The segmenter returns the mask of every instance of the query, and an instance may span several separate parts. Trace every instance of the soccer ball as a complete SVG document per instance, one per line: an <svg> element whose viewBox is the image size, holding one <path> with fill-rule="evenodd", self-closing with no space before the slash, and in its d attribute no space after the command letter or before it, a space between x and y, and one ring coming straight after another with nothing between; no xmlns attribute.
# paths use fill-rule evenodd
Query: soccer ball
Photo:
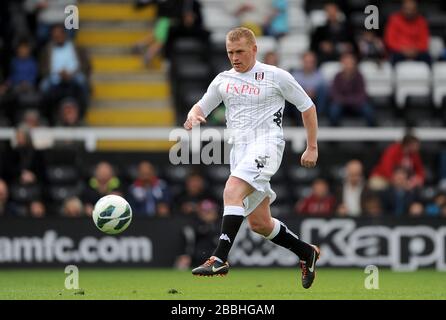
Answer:
<svg viewBox="0 0 446 320"><path fill-rule="evenodd" d="M97 228L105 233L110 234L117 234L123 232L130 225L132 217L132 210L128 202L123 198L119 196L115 195L107 195L98 200L95 206L92 214L93 220Z"/></svg>

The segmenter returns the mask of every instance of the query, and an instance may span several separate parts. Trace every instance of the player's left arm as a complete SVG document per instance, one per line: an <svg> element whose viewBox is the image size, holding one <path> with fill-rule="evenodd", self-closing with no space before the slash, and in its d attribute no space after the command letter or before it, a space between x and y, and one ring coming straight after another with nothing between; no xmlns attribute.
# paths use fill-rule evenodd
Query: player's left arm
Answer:
<svg viewBox="0 0 446 320"><path fill-rule="evenodd" d="M301 158L301 165L305 167L311 168L315 166L317 161L318 155L317 139L318 125L316 107L311 99L290 73L282 69L278 69L279 86L284 98L293 104L301 113L304 126L306 128L307 138L307 147Z"/></svg>
<svg viewBox="0 0 446 320"><path fill-rule="evenodd" d="M318 125L316 109L314 105L302 113L302 117L303 123L307 133L307 145L306 149L302 155L301 160L301 165L305 167L310 168L315 167L317 162L318 156L318 150L317 139Z"/></svg>

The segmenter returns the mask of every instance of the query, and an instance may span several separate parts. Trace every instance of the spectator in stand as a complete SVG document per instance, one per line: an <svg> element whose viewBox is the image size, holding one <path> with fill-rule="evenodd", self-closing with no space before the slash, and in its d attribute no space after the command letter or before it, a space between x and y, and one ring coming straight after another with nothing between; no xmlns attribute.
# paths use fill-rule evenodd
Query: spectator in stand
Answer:
<svg viewBox="0 0 446 320"><path fill-rule="evenodd" d="M263 62L266 64L276 66L280 65L279 64L279 59L278 54L274 51L268 51L264 56Z"/></svg>
<svg viewBox="0 0 446 320"><path fill-rule="evenodd" d="M327 24L317 28L311 36L311 51L316 52L320 64L327 61L337 61L342 54L347 53L351 53L357 51L351 29L346 22L341 20L339 8L336 3L327 3L325 6L325 10L327 18Z"/></svg>
<svg viewBox="0 0 446 320"><path fill-rule="evenodd" d="M15 56L12 59L10 65L10 75L0 90L4 92L5 96L0 103L2 108L9 119L11 123L16 123L17 115L19 110L26 106L23 105L24 96L35 96L36 92L35 87L38 74L38 69L37 62L31 54L31 47L30 43L27 39L23 39L18 42ZM39 103L36 98L35 104Z"/></svg>
<svg viewBox="0 0 446 320"><path fill-rule="evenodd" d="M385 46L381 38L372 30L364 30L361 34L358 40L358 47L359 53L361 60L369 60L378 62L382 62L386 57L386 53Z"/></svg>
<svg viewBox="0 0 446 320"><path fill-rule="evenodd" d="M29 216L33 218L44 218L46 215L46 208L44 204L40 199L36 199L29 204Z"/></svg>
<svg viewBox="0 0 446 320"><path fill-rule="evenodd" d="M374 193L370 193L369 196L364 199L364 207L363 216L368 217L374 217L372 218L380 217L383 213L384 212L383 207L380 196L378 194Z"/></svg>
<svg viewBox="0 0 446 320"><path fill-rule="evenodd" d="M365 182L362 163L358 160L350 160L345 167L345 178L343 184L337 189L337 201L338 205L337 210L338 215L343 216L350 216L357 217L362 215L364 211L364 199L368 196L369 192Z"/></svg>
<svg viewBox="0 0 446 320"><path fill-rule="evenodd" d="M157 2L157 16L153 31L133 46L133 52L143 54L144 62L147 67L153 65L154 59L164 51L167 58L170 58L170 54L172 45L175 40L181 37L196 37L208 42L209 32L204 29L200 2L196 0L165 0Z"/></svg>
<svg viewBox="0 0 446 320"><path fill-rule="evenodd" d="M430 34L429 33L429 28L426 20L422 15L418 13L417 4L416 0L403 0L402 4L401 11L393 14L389 19L385 29L385 35L384 37L385 43L390 52L390 58L392 63L395 64L398 62L406 60L412 60L423 61L430 64L431 62L431 58L428 52Z"/></svg>
<svg viewBox="0 0 446 320"><path fill-rule="evenodd" d="M25 185L38 185L44 181L45 173L46 172L44 160L40 151L36 150L31 139L28 128L24 127L19 127L16 131L15 140L11 149L4 153L3 158L6 168L4 169L7 180L10 183L17 183Z"/></svg>
<svg viewBox="0 0 446 320"><path fill-rule="evenodd" d="M165 55L169 60L173 57L169 54L174 51L173 49L173 45L178 39L185 38L193 38L199 40L207 47L210 45L209 38L210 32L206 30L203 23L203 19L201 11L201 3L195 0L187 0L182 4L182 8L179 14L180 16L171 23L169 28L164 51Z"/></svg>
<svg viewBox="0 0 446 320"><path fill-rule="evenodd" d="M38 74L38 69L37 62L31 54L31 46L30 42L26 39L22 39L18 44L15 57L12 58L10 71L9 84L14 88L32 88L35 86Z"/></svg>
<svg viewBox="0 0 446 320"><path fill-rule="evenodd" d="M185 244L184 253L177 258L175 263L175 267L182 270L190 268L190 266L198 263L211 254L218 243L218 239L220 234L218 219L219 213L217 204L212 200L207 199L199 202L197 209L197 215L192 217L192 220L190 224L186 225L183 232Z"/></svg>
<svg viewBox="0 0 446 320"><path fill-rule="evenodd" d="M417 201L412 203L411 204L408 211L410 217L420 217L424 215L424 207L422 203Z"/></svg>
<svg viewBox="0 0 446 320"><path fill-rule="evenodd" d="M170 193L166 182L158 177L152 164L147 161L141 161L138 166L138 174L137 178L129 188L127 198L135 215L144 216L152 216L150 217L158 216L165 217L170 215L171 211L171 204Z"/></svg>
<svg viewBox="0 0 446 320"><path fill-rule="evenodd" d="M323 115L326 111L328 92L328 86L324 78L321 73L318 69L317 64L317 58L314 52L308 51L302 57L302 70L296 71L292 71L291 73L293 76L302 87L309 96L316 104L318 115ZM297 119L297 113L296 116Z"/></svg>
<svg viewBox="0 0 446 320"><path fill-rule="evenodd" d="M374 190L382 190L386 188L391 180L395 168L400 167L404 168L409 173L409 189L412 189L423 186L425 178L425 172L419 151L420 147L420 142L415 136L409 133L404 136L401 142L394 143L387 147L383 153L377 165L372 169L369 181L370 188Z"/></svg>
<svg viewBox="0 0 446 320"><path fill-rule="evenodd" d="M47 118L50 119L53 113L53 110L60 100L66 97L76 97L82 109L81 111L82 115L88 104L90 92L89 83L90 70L91 70L90 62L85 50L77 46L67 38L63 25L57 25L53 27L51 35L51 42L46 46L42 52L40 65L43 78L41 85L41 89L45 96L46 103L49 103L49 110L45 110Z"/></svg>
<svg viewBox="0 0 446 320"><path fill-rule="evenodd" d="M35 14L37 23L37 38L40 46L44 44L49 40L51 31L51 27L56 24L64 24L67 15L65 12L65 8L69 5L76 5L78 0L24 0L24 7L28 14ZM68 30L70 37L74 37L75 33L75 29Z"/></svg>
<svg viewBox="0 0 446 320"><path fill-rule="evenodd" d="M9 191L8 186L4 180L0 178L0 217L5 216L13 216L17 214L16 204L12 201L10 200L9 195Z"/></svg>
<svg viewBox="0 0 446 320"><path fill-rule="evenodd" d="M43 125L41 117L39 111L34 109L27 109L23 114L22 118L20 122L19 127L26 128L27 130L37 128L42 126Z"/></svg>
<svg viewBox="0 0 446 320"><path fill-rule="evenodd" d="M384 210L387 215L400 216L407 216L409 213L409 209L412 203L417 202L418 198L417 192L413 189L410 188L410 183L408 173L405 168L401 167L396 167L392 174L392 179L390 184L388 188L384 190L382 194L383 204Z"/></svg>
<svg viewBox="0 0 446 320"><path fill-rule="evenodd" d="M442 208L446 206L446 193L442 192L440 192L434 197L433 201L427 204L425 209L426 213L427 216L431 216L436 217L441 216L442 210Z"/></svg>
<svg viewBox="0 0 446 320"><path fill-rule="evenodd" d="M297 203L295 209L297 213L302 215L317 216L331 216L335 213L335 208L336 200L334 196L330 194L329 187L328 183L323 179L316 179L312 185L312 193L307 197L301 201Z"/></svg>
<svg viewBox="0 0 446 320"><path fill-rule="evenodd" d="M206 188L204 179L202 175L198 173L192 173L186 178L185 185L185 189L182 193L178 198L178 202L179 206L178 211L185 215L191 215L196 213L200 202L206 199L214 199L208 192L207 188Z"/></svg>
<svg viewBox="0 0 446 320"><path fill-rule="evenodd" d="M84 207L81 200L77 197L70 197L63 202L61 216L65 217L74 218L81 217L85 215L84 211Z"/></svg>
<svg viewBox="0 0 446 320"><path fill-rule="evenodd" d="M102 197L109 194L114 194L122 196L121 188L121 183L118 177L116 177L114 170L110 163L104 161L97 164L94 172L94 176L89 179L88 184L83 193L82 198L85 207L85 211L88 216L91 216L95 203Z"/></svg>
<svg viewBox="0 0 446 320"><path fill-rule="evenodd" d="M270 3L270 8L271 12L267 15L265 23L263 27L263 34L267 36L272 36L276 38L279 38L285 35L289 32L288 15L288 0L272 0Z"/></svg>
<svg viewBox="0 0 446 320"><path fill-rule="evenodd" d="M55 121L56 125L66 127L77 127L85 125L80 118L80 109L78 104L76 100L72 98L67 98L62 101L61 102L59 107L57 120Z"/></svg>
<svg viewBox="0 0 446 320"><path fill-rule="evenodd" d="M367 97L364 78L358 69L356 57L350 53L344 53L341 58L342 70L335 76L330 90L331 102L328 112L330 122L332 126L338 126L342 116L346 112L355 116L359 115L366 119L368 126L376 126L373 108L369 102Z"/></svg>

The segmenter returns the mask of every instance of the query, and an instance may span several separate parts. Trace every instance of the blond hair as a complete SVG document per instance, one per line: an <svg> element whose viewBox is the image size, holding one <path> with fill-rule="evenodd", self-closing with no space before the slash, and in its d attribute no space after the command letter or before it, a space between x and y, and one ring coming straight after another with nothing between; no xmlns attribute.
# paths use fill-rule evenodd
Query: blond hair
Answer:
<svg viewBox="0 0 446 320"><path fill-rule="evenodd" d="M245 38L249 44L255 45L256 44L256 40L255 35L253 31L245 27L238 27L229 31L226 37L226 40L231 42L238 41L243 38Z"/></svg>

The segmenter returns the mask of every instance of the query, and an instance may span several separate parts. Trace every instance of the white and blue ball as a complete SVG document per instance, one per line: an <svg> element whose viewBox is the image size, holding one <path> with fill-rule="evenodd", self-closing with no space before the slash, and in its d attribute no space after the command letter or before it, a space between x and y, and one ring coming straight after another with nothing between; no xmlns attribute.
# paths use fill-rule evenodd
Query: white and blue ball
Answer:
<svg viewBox="0 0 446 320"><path fill-rule="evenodd" d="M132 218L132 210L128 202L123 198L119 196L115 195L107 195L98 200L95 206L92 214L93 220L97 228L103 232L109 234L118 234L122 232L127 229L131 222Z"/></svg>

